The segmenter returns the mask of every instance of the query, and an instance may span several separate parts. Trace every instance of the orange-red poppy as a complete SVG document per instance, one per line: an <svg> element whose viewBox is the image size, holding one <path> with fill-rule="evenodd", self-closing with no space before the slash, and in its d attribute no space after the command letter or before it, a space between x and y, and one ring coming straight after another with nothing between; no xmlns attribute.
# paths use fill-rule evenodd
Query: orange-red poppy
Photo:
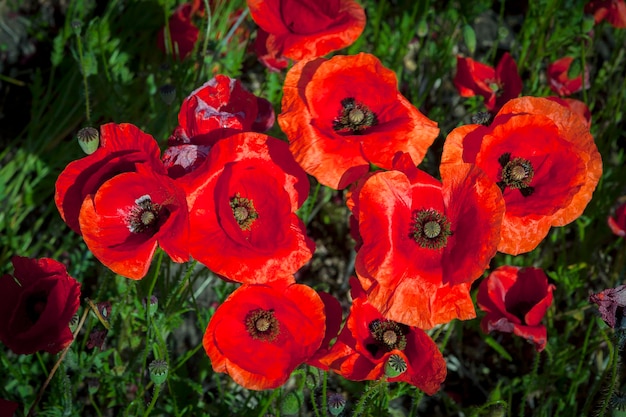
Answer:
<svg viewBox="0 0 626 417"><path fill-rule="evenodd" d="M477 95L484 97L485 107L491 111L497 111L510 99L518 97L522 90L522 81L518 73L517 66L515 62L509 53L505 53L498 63L495 69L492 67L473 60L474 59L457 56L457 70L453 82L459 93L463 97L471 97Z"/></svg>
<svg viewBox="0 0 626 417"><path fill-rule="evenodd" d="M295 60L310 59L320 57L350 45L359 37L365 26L366 17L363 7L353 0L246 0L252 17L259 27L269 34L266 40L266 46L269 53L276 57L282 56Z"/></svg>
<svg viewBox="0 0 626 417"><path fill-rule="evenodd" d="M391 169L394 156L399 152L409 153L415 162L419 163L438 134L437 124L425 116L398 92L396 74L387 68L373 55L361 53L353 56L336 56L328 60L321 58L310 61L301 61L288 72L285 80L282 112L278 117L279 125L288 137L291 150L299 164L322 184L337 189L344 188L365 174L369 169L371 163L385 169Z"/></svg>
<svg viewBox="0 0 626 417"><path fill-rule="evenodd" d="M552 91L561 96L566 96L571 95L583 89L589 88L589 68L584 68L584 83L583 80L583 71L571 79L569 74L570 67L574 61L574 57L564 57L555 61L548 65L547 70L549 85Z"/></svg>
<svg viewBox="0 0 626 417"><path fill-rule="evenodd" d="M510 101L501 109L490 126L468 125L454 129L448 136L444 145L441 166L442 171L455 168L462 163L476 163L501 188L506 207L498 250L510 254L519 254L533 250L547 234L551 226L562 226L571 222L580 216L589 201L602 173L602 161L592 136L578 116L559 104L543 98L523 97Z"/></svg>
<svg viewBox="0 0 626 417"><path fill-rule="evenodd" d="M469 290L471 283L482 274L495 254L500 237L499 231L504 211L504 202L496 185L477 167L467 164L442 172L442 183L417 168L406 154L396 162L396 170L374 173L355 189L351 195L359 195L352 213L358 218L358 230L363 243L357 254L355 266L357 275L367 294L369 302L390 320L426 329L456 319L472 319L475 313Z"/></svg>
<svg viewBox="0 0 626 417"><path fill-rule="evenodd" d="M389 382L403 381L418 387L430 396L436 393L446 376L446 365L442 355L435 343L423 330L386 319L368 300L365 293L356 279L351 279L353 301L346 323L329 353L320 360L327 367L347 379L355 381L376 380L386 377Z"/></svg>
<svg viewBox="0 0 626 417"><path fill-rule="evenodd" d="M213 147L203 165L191 173L185 183L190 213L190 254L214 272L234 281L248 283L263 283L292 275L311 258L314 248L314 242L307 237L305 225L296 215L296 211L307 199L310 184L306 175L294 160L285 142L259 133L245 132L220 140Z"/></svg>
<svg viewBox="0 0 626 417"><path fill-rule="evenodd" d="M115 273L133 279L141 279L147 274L155 249L159 246L176 262L186 262L189 258L187 243L189 232L188 213L184 191L171 178L148 169L144 166L138 166L136 172L126 172L117 175L102 184L93 195L88 195L83 202L79 216L79 223L85 242L96 258Z"/></svg>
<svg viewBox="0 0 626 417"><path fill-rule="evenodd" d="M549 96L551 97L546 97L547 99L558 103L566 107L579 116L587 128L590 128L591 124L591 113L589 109L585 103L579 100L574 99L570 98L561 98L563 97Z"/></svg>
<svg viewBox="0 0 626 417"><path fill-rule="evenodd" d="M595 23L599 23L603 20L607 20L611 25L617 28L626 28L626 4L624 0L591 0L586 5L584 9L585 13L593 14L594 16Z"/></svg>
<svg viewBox="0 0 626 417"><path fill-rule="evenodd" d="M285 281L279 281L268 285L244 284L230 295L224 303L219 306L210 321L203 338L203 345L215 372L227 373L240 385L248 389L255 390L275 389L285 383L294 369L309 359L319 348L325 333L325 325L324 304L317 293L309 287L301 284L289 284Z"/></svg>
<svg viewBox="0 0 626 417"><path fill-rule="evenodd" d="M477 297L478 307L487 313L480 323L484 332L498 331L508 333L513 333L534 343L537 351L541 351L545 348L547 341L547 329L541 322L548 308L552 305L554 285L548 283L547 277L542 269L531 267L523 268L511 266L501 266L495 270L480 284Z"/></svg>

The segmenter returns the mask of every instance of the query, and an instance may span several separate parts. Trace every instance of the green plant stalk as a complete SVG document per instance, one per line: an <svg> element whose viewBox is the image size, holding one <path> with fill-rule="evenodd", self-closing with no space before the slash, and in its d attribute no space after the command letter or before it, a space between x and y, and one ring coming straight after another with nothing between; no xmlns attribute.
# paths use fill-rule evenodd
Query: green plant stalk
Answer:
<svg viewBox="0 0 626 417"><path fill-rule="evenodd" d="M322 374L323 374L322 381L322 415L325 417L329 416L328 415L327 404L327 372L323 371Z"/></svg>
<svg viewBox="0 0 626 417"><path fill-rule="evenodd" d="M281 389L277 388L278 389L274 389L271 395L268 399L267 401L262 408L259 414L259 417L264 417L267 411L275 399L280 395Z"/></svg>
<svg viewBox="0 0 626 417"><path fill-rule="evenodd" d="M88 78L85 69L83 48L81 35L76 35L77 41L77 45L82 76L85 95L85 115L88 123L91 121L90 103L89 92L89 88L87 78Z"/></svg>
<svg viewBox="0 0 626 417"><path fill-rule="evenodd" d="M524 393L523 394L520 405L519 414L520 417L524 417L525 413L525 409L526 399L529 393L534 380L536 379L537 373L541 355L541 352L536 352L529 380L531 381L525 385Z"/></svg>
<svg viewBox="0 0 626 417"><path fill-rule="evenodd" d="M365 405L369 399L371 397L380 391L378 389L381 384L386 384L386 379L383 375L378 381L375 381L368 386L365 391L362 395L358 402L353 414L353 417L357 417L362 415L364 411Z"/></svg>
<svg viewBox="0 0 626 417"><path fill-rule="evenodd" d="M592 329L594 329L596 321L592 320L587 327L587 329L580 358L575 374L576 377L580 374L587 352L587 350ZM566 398L571 398L575 393L576 388L574 384L571 384ZM570 401L570 404L574 405L576 401Z"/></svg>
<svg viewBox="0 0 626 417"><path fill-rule="evenodd" d="M154 407L156 403L156 401L160 393L161 389L161 385L155 385L153 395L151 399L150 403L144 414L144 417L145 417L149 416Z"/></svg>
<svg viewBox="0 0 626 417"><path fill-rule="evenodd" d="M608 344L610 351L610 355L611 359L610 366L611 373L610 380L608 387L607 387L605 396L602 402L602 406L596 415L600 416L604 416L606 412L609 407L611 398L615 391L617 387L619 378L618 377L619 353L619 349L615 347L610 340Z"/></svg>

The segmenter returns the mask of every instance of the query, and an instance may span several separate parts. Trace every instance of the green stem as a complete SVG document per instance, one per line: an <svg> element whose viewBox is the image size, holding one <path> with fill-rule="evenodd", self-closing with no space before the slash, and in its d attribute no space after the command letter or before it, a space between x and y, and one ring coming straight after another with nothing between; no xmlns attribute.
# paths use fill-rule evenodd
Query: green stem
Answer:
<svg viewBox="0 0 626 417"><path fill-rule="evenodd" d="M160 385L155 385L153 395L151 399L151 401L147 409L144 414L144 417L145 417L149 416L154 407L156 403L156 401L160 393L161 389L161 385L159 384Z"/></svg>
<svg viewBox="0 0 626 417"><path fill-rule="evenodd" d="M84 56L83 49L82 40L81 36L77 34L77 45L82 77L83 81L85 96L85 113L87 121L89 122L91 121L89 90L86 71L84 61Z"/></svg>
<svg viewBox="0 0 626 417"><path fill-rule="evenodd" d="M519 414L520 417L524 417L525 413L525 409L526 399L527 398L534 381L536 380L536 377L540 360L541 352L536 352L535 357L533 362L533 366L530 375L529 382L525 384L525 388L520 405Z"/></svg>
<svg viewBox="0 0 626 417"><path fill-rule="evenodd" d="M379 391L378 389L380 385L386 383L385 377L381 377L381 379L370 384L362 395L358 402L353 414L353 417L357 417L362 415L364 411L365 405L370 398Z"/></svg>
<svg viewBox="0 0 626 417"><path fill-rule="evenodd" d="M322 374L323 374L322 381L322 415L326 417L328 416L327 411L327 402L328 404L327 397L327 372L323 371Z"/></svg>
<svg viewBox="0 0 626 417"><path fill-rule="evenodd" d="M279 396L280 392L280 388L278 388L274 390L269 398L262 408L260 414L259 412L259 417L264 417L267 411L275 399Z"/></svg>
<svg viewBox="0 0 626 417"><path fill-rule="evenodd" d="M610 382L605 392L605 396L602 402L602 406L596 415L600 416L604 416L610 404L610 401L615 391L617 385L618 379L619 350L613 344L610 340L607 344L609 348L611 361L610 364L611 375L610 378Z"/></svg>

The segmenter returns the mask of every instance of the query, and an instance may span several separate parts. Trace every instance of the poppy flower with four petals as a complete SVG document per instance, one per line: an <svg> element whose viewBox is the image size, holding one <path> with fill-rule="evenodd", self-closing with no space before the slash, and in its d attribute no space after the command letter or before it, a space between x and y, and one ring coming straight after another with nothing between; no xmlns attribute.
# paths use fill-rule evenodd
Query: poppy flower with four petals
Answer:
<svg viewBox="0 0 626 417"><path fill-rule="evenodd" d="M426 329L458 318L464 320L476 317L469 291L471 283L482 274L495 254L500 237L500 226L504 211L504 202L496 185L477 167L467 164L442 172L442 183L417 168L406 154L396 164L396 170L374 173L353 191L353 213L358 220L358 230L363 243L356 256L355 270L370 302L387 319Z"/></svg>
<svg viewBox="0 0 626 417"><path fill-rule="evenodd" d="M554 285L548 283L547 277L542 269L531 267L522 268L511 266L501 266L495 270L480 284L477 297L479 308L487 313L480 323L484 332L498 331L507 333L511 333L524 338L535 344L535 349L540 352L545 348L547 341L547 331L545 326L540 323L551 304L552 304Z"/></svg>
<svg viewBox="0 0 626 417"><path fill-rule="evenodd" d="M248 389L255 390L275 389L285 383L295 368L311 358L321 345L325 332L325 323L324 304L314 289L304 285L291 283L287 280L280 280L267 285L245 284L238 288L217 308L208 325L203 338L203 345L215 372L227 373L240 385Z"/></svg>
<svg viewBox="0 0 626 417"><path fill-rule="evenodd" d="M592 136L580 117L559 104L543 98L523 97L509 101L498 113L489 127L473 124L459 127L450 132L444 145L441 164L442 171L455 168L463 163L476 163L502 191L506 206L498 251L515 255L533 250L545 238L551 226L562 226L571 222L580 216L589 201L602 173L602 161Z"/></svg>
<svg viewBox="0 0 626 417"><path fill-rule="evenodd" d="M310 61L301 61L291 68L285 79L281 113L278 117L278 123L290 142L290 148L295 158L305 171L316 178L320 183L335 189L343 189L369 171L370 163L385 169L391 169L394 156L399 152L408 152L416 163L421 162L427 150L439 133L436 123L425 116L398 92L396 74L387 68L373 55L361 53L353 56L336 56L328 60L321 58Z"/></svg>
<svg viewBox="0 0 626 417"><path fill-rule="evenodd" d="M570 67L575 60L573 57L564 57L557 60L548 65L547 70L549 85L552 91L561 96L568 96L589 87L589 72L588 68L585 68L584 73L584 83L582 73L570 79Z"/></svg>

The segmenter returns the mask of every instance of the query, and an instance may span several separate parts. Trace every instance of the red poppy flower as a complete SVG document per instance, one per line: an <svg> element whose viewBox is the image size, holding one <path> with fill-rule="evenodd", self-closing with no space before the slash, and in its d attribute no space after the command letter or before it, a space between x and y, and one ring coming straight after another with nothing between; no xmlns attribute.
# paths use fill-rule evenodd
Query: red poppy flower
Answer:
<svg viewBox="0 0 626 417"><path fill-rule="evenodd" d="M406 154L395 164L398 170L375 173L362 183L353 194L358 194L357 209L352 212L358 219L359 231L363 244L357 254L355 267L357 275L367 294L369 302L388 319L420 328L429 328L456 318L467 320L476 316L469 292L470 284L482 274L495 254L505 205L497 187L481 170L469 164L442 172L443 184L417 168Z"/></svg>
<svg viewBox="0 0 626 417"><path fill-rule="evenodd" d="M293 159L286 143L259 133L246 132L219 141L213 147L203 166L192 173L186 185L188 192L188 204L190 211L190 254L214 272L237 282L262 283L292 275L311 258L315 245L306 235L306 228L295 212L304 202L308 194L309 182L306 175Z"/></svg>
<svg viewBox="0 0 626 417"><path fill-rule="evenodd" d="M0 417L13 417L15 413L19 406L20 405L16 402L7 400L0 398Z"/></svg>
<svg viewBox="0 0 626 417"><path fill-rule="evenodd" d="M511 266L501 266L495 270L480 284L477 297L477 301L480 308L487 313L480 323L484 332L498 331L508 333L513 333L534 343L536 351L542 351L545 347L547 340L547 331L545 326L540 323L548 308L552 304L554 285L548 283L547 277L541 269L532 267L522 268Z"/></svg>
<svg viewBox="0 0 626 417"><path fill-rule="evenodd" d="M372 163L382 168L391 169L393 157L399 152L408 152L415 162L419 163L438 134L437 124L426 117L398 92L395 73L382 66L381 62L373 55L363 53L353 56L336 56L329 60L321 58L311 61L298 62L288 73L285 80L282 112L278 117L279 125L290 141L290 148L299 164L322 184L337 189L344 188L365 174Z"/></svg>
<svg viewBox="0 0 626 417"><path fill-rule="evenodd" d="M587 3L584 10L586 13L594 15L595 23L599 23L603 20L607 20L611 25L617 28L626 28L626 3L622 0L592 0Z"/></svg>
<svg viewBox="0 0 626 417"><path fill-rule="evenodd" d="M586 90L589 86L589 72L588 68L585 68L584 75L584 85L583 82L583 73L580 74L574 78L569 78L568 73L571 64L575 61L573 57L564 57L548 65L547 72L551 90L561 96L571 95L585 88Z"/></svg>
<svg viewBox="0 0 626 417"><path fill-rule="evenodd" d="M258 59L265 67L274 72L279 72L287 67L289 63L288 59L274 50L270 52L267 47L267 41L269 34L261 28L259 26L255 40L252 46L252 51L256 54Z"/></svg>
<svg viewBox="0 0 626 417"><path fill-rule="evenodd" d="M602 173L602 162L593 138L578 116L559 104L542 98L522 97L510 101L501 109L490 126L468 125L454 129L447 137L442 156L442 169L453 169L459 163L476 163L501 188L506 205L498 251L516 255L533 250L547 234L551 226L562 226L571 222L581 215L590 199Z"/></svg>
<svg viewBox="0 0 626 417"><path fill-rule="evenodd" d="M355 0L302 0L296 1L274 0L247 0L252 18L261 28L269 34L266 43L267 50L274 56L282 55L288 58L296 60L317 58L350 45L359 37L365 26L366 19L364 9Z"/></svg>
<svg viewBox="0 0 626 417"><path fill-rule="evenodd" d="M61 216L68 226L77 233L81 234L78 217L84 199L89 195L94 195L102 184L116 175L123 172L135 172L140 165L147 165L156 172L166 174L160 159L160 150L157 143L152 136L148 135L132 124L120 124L110 123L100 126L100 147L93 153L79 160L70 162L57 179L56 184L55 202Z"/></svg>
<svg viewBox="0 0 626 417"><path fill-rule="evenodd" d="M619 205L615 211L614 216L608 216L608 224L612 232L616 235L622 237L626 237L626 202Z"/></svg>
<svg viewBox="0 0 626 417"><path fill-rule="evenodd" d="M347 379L355 381L370 380L378 380L386 376L389 382L403 381L418 387L430 396L436 393L446 376L446 365L442 355L437 346L423 330L386 319L368 301L365 293L356 279L351 278L353 304L346 322L330 352L320 360L332 370Z"/></svg>
<svg viewBox="0 0 626 417"><path fill-rule="evenodd" d="M30 354L40 351L58 353L72 342L73 336L68 326L80 303L80 284L73 278L69 276L64 265L52 259L46 258L37 259L15 256L11 258L14 270L13 276L6 274L0 280L0 318L0 339L9 349L18 354Z"/></svg>
<svg viewBox="0 0 626 417"><path fill-rule="evenodd" d="M492 67L473 60L474 59L457 56L457 70L453 82L459 93L463 97L472 97L478 95L484 98L485 107L491 111L497 111L510 99L518 97L522 90L522 81L518 73L517 65L509 53L505 53L500 60L495 69Z"/></svg>
<svg viewBox="0 0 626 417"><path fill-rule="evenodd" d="M612 328L618 327L622 329L626 328L626 324L624 310L626 307L626 285L617 286L619 287L606 289L597 294L592 294L588 297L590 302L597 304L599 312L604 322Z"/></svg>
<svg viewBox="0 0 626 417"><path fill-rule="evenodd" d="M157 38L157 46L164 53L170 53L176 58L181 61L187 57L193 50L199 35L199 29L193 24L192 18L197 10L193 3L184 3L177 7L174 13L169 19L168 25L169 27L169 35L165 26L160 32Z"/></svg>
<svg viewBox="0 0 626 417"><path fill-rule="evenodd" d="M94 195L87 196L81 208L79 219L80 226L85 242L96 258L115 273L133 279L141 279L147 274L155 249L159 246L176 262L186 262L189 258L187 244L189 232L188 213L184 192L172 179L165 175L156 173L143 166L138 166L136 172L128 172L120 174L102 184Z"/></svg>
<svg viewBox="0 0 626 417"><path fill-rule="evenodd" d="M297 284L288 284L285 280L267 285L243 285L232 293L224 303L219 306L209 323L203 338L203 345L215 372L227 373L241 386L254 390L274 389L285 383L293 370L311 357L319 347L324 337L325 329L324 304L317 293L308 286Z"/></svg>
<svg viewBox="0 0 626 417"><path fill-rule="evenodd" d="M325 329L326 328L325 335L320 347L313 356L306 361L309 365L328 371L329 367L326 365L319 361L328 354L330 350L330 342L337 337L342 323L342 308L340 302L333 296L325 292L320 291L318 294L324 304L324 311L326 319Z"/></svg>
<svg viewBox="0 0 626 417"><path fill-rule="evenodd" d="M588 129L591 125L591 113L589 109L585 103L579 100L568 98L564 98L553 96L549 96L551 97L546 97L547 99L558 103L566 107L580 117L580 118Z"/></svg>

